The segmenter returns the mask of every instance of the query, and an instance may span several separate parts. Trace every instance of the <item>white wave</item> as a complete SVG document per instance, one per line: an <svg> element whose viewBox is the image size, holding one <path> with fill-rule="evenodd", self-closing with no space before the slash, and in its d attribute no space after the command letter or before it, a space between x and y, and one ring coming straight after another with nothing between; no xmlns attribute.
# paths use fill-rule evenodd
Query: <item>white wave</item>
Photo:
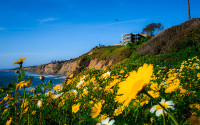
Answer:
<svg viewBox="0 0 200 125"><path fill-rule="evenodd" d="M59 78L64 79L67 78L65 77L67 76L63 76Z"/></svg>

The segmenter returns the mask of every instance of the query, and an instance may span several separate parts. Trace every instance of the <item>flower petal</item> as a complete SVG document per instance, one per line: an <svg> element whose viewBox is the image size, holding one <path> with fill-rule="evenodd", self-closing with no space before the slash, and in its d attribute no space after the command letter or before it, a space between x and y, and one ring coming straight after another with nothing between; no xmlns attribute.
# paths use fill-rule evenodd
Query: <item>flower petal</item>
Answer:
<svg viewBox="0 0 200 125"><path fill-rule="evenodd" d="M108 124L108 123L110 119L109 117L107 118L102 120L102 124Z"/></svg>
<svg viewBox="0 0 200 125"><path fill-rule="evenodd" d="M176 109L172 106L167 107L170 108L173 110L174 110Z"/></svg>
<svg viewBox="0 0 200 125"><path fill-rule="evenodd" d="M159 115L163 114L163 109L158 110L156 112L156 116L161 116Z"/></svg>
<svg viewBox="0 0 200 125"><path fill-rule="evenodd" d="M113 124L115 121L116 120L111 120L109 123L109 125L113 125Z"/></svg>
<svg viewBox="0 0 200 125"><path fill-rule="evenodd" d="M165 99L161 99L161 102L159 103L164 102L165 102Z"/></svg>
<svg viewBox="0 0 200 125"><path fill-rule="evenodd" d="M176 105L172 102L174 101L167 101L165 102L169 105Z"/></svg>
<svg viewBox="0 0 200 125"><path fill-rule="evenodd" d="M153 114L156 110L156 108L154 108L158 105L156 105L154 106L150 109L151 114L152 112Z"/></svg>

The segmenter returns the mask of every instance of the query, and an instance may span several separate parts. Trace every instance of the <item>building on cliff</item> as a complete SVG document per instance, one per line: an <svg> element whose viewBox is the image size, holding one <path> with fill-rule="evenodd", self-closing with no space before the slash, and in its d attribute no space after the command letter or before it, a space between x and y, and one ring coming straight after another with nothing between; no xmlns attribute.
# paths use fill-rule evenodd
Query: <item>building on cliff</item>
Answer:
<svg viewBox="0 0 200 125"><path fill-rule="evenodd" d="M142 34L136 33L126 33L122 35L122 41L120 41L121 46L122 45L126 45L128 43L132 43L130 42L134 43L136 41L140 40L148 35L146 34L144 34L140 33Z"/></svg>

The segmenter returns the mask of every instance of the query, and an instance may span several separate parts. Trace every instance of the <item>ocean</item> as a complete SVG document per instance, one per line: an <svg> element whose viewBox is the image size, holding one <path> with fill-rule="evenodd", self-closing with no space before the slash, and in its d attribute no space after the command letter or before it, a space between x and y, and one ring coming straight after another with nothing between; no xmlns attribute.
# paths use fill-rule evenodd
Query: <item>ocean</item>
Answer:
<svg viewBox="0 0 200 125"><path fill-rule="evenodd" d="M31 88L35 88L38 85L42 83L42 82L39 78L41 75L44 76L45 80L44 78L45 82L48 82L50 80L52 81L53 85L54 86L58 84L62 84L61 80L62 81L64 82L64 81L66 77L67 76L53 75L46 75L38 74L34 74L27 72L25 72L25 76L26 78L29 77L33 77L32 81L31 82L33 83L31 87L26 88L26 91L30 91ZM16 77L16 75L15 71L4 70L0 70L0 83L3 83L4 88L5 87L9 84L7 83L12 83L12 78L13 80L15 75Z"/></svg>

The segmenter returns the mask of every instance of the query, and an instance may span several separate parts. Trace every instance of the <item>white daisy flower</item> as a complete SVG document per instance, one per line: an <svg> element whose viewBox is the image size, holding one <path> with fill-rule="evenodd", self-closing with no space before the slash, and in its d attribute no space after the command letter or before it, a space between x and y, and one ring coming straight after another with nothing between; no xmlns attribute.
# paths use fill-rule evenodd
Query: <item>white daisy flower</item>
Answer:
<svg viewBox="0 0 200 125"><path fill-rule="evenodd" d="M104 73L102 77L106 79L106 78L110 76L111 72L109 71L105 73Z"/></svg>
<svg viewBox="0 0 200 125"><path fill-rule="evenodd" d="M62 93L54 95L53 98L54 99L58 98L65 92L62 92Z"/></svg>
<svg viewBox="0 0 200 125"><path fill-rule="evenodd" d="M37 106L40 108L42 105L42 99L40 100L38 100Z"/></svg>
<svg viewBox="0 0 200 125"><path fill-rule="evenodd" d="M102 123L97 123L97 125L114 125L113 122L114 124L115 120L111 120L111 122L109 117L107 117L107 118L102 120Z"/></svg>
<svg viewBox="0 0 200 125"><path fill-rule="evenodd" d="M164 110L160 105L157 105L153 106L150 110L151 113L154 113L156 110L156 116L160 116L162 114L164 113L162 112L166 113L166 111L164 111ZM165 103L165 99L162 99L160 103L161 105L167 109L168 108L172 108L170 109L174 110L176 109L172 106L176 104L173 103L173 101L166 101Z"/></svg>
<svg viewBox="0 0 200 125"><path fill-rule="evenodd" d="M74 89L68 91L71 96L73 95L76 96L78 92Z"/></svg>
<svg viewBox="0 0 200 125"><path fill-rule="evenodd" d="M83 92L87 92L88 90L87 86L86 88L83 89Z"/></svg>
<svg viewBox="0 0 200 125"><path fill-rule="evenodd" d="M84 76L79 80L82 81L87 77Z"/></svg>
<svg viewBox="0 0 200 125"><path fill-rule="evenodd" d="M76 87L78 88L83 82L84 84L84 80L81 80L77 85Z"/></svg>

